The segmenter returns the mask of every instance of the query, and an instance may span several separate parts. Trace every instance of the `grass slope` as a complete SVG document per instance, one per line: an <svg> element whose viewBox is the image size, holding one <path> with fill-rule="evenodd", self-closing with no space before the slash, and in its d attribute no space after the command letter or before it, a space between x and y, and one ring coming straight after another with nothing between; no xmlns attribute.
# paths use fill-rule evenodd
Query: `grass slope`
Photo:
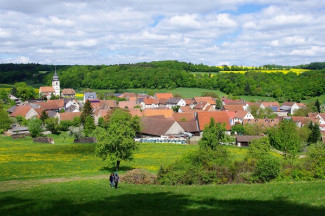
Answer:
<svg viewBox="0 0 325 216"><path fill-rule="evenodd" d="M325 211L325 197L322 189L325 189L325 181L309 182L289 182L247 185L218 185L196 186L172 186L138 185L120 184L120 188L116 190L109 188L109 183L107 178L100 180L92 180L46 184L36 187L18 191L0 192L0 215L110 215L187 215L248 215L268 215L287 216L310 215L323 215Z"/></svg>

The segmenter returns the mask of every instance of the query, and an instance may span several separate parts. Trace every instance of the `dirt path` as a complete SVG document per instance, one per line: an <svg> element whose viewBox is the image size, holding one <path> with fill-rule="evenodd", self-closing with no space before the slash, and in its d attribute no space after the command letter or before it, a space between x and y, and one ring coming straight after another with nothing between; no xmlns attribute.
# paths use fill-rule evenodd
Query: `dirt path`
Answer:
<svg viewBox="0 0 325 216"><path fill-rule="evenodd" d="M2 192L14 190L19 190L38 186L43 184L56 183L67 182L83 180L102 179L109 179L109 175L99 175L95 176L82 177L62 178L51 178L35 180L14 180L4 181L0 181L0 192Z"/></svg>

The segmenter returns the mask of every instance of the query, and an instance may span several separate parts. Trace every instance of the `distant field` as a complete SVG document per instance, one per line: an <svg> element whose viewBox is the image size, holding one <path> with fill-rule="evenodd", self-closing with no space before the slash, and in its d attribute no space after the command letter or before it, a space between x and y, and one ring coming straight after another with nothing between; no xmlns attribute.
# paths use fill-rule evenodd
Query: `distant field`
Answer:
<svg viewBox="0 0 325 216"><path fill-rule="evenodd" d="M314 102L318 99L322 104L325 104L325 94L317 97L315 97L305 100L302 100L303 103L307 103Z"/></svg>
<svg viewBox="0 0 325 216"><path fill-rule="evenodd" d="M190 98L194 97L201 96L203 92L213 92L219 95L219 97L227 96L226 94L218 90L214 90L197 88L178 88L170 90L162 89L146 89L140 88L138 89L132 89L118 90L121 92L127 92L140 93L144 93L149 94L147 93L165 92L169 92L174 94L176 93L180 94L183 98ZM113 93L116 91L115 90L95 89L92 90L96 92L97 93ZM82 99L83 95L82 91L76 94L77 98Z"/></svg>
<svg viewBox="0 0 325 216"><path fill-rule="evenodd" d="M288 70L249 70L254 72L271 73L282 73L286 74L290 72L296 73L297 74L301 74L301 73L310 71L312 70L306 69L292 69ZM212 72L190 72L195 75L198 74L204 74L208 75L211 74L211 77L216 76L214 75L218 73ZM248 72L246 71L219 71L222 73L240 73L242 74ZM250 69L250 67L247 68Z"/></svg>
<svg viewBox="0 0 325 216"><path fill-rule="evenodd" d="M272 97L260 96L237 96L240 98L246 101L252 102L265 101L276 101L276 99Z"/></svg>

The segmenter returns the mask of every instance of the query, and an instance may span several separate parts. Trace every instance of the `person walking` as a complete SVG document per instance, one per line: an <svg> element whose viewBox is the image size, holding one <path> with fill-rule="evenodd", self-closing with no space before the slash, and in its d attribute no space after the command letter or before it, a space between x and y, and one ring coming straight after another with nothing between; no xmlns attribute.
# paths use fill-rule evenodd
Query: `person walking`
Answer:
<svg viewBox="0 0 325 216"><path fill-rule="evenodd" d="M113 189L114 185L114 173L112 172L110 176L110 180L109 178L110 182L110 185Z"/></svg>
<svg viewBox="0 0 325 216"><path fill-rule="evenodd" d="M119 179L119 177L116 171L114 178L115 188L116 190L118 185Z"/></svg>

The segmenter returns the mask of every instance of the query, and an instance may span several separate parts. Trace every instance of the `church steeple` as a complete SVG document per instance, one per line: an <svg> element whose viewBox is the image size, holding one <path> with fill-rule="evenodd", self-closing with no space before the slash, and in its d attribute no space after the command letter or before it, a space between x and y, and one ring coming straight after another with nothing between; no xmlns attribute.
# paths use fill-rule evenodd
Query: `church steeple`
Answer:
<svg viewBox="0 0 325 216"><path fill-rule="evenodd" d="M57 74L56 67L55 68L55 73L52 79L52 87L54 88L55 94L54 92L55 96L60 96L60 83L59 78Z"/></svg>

